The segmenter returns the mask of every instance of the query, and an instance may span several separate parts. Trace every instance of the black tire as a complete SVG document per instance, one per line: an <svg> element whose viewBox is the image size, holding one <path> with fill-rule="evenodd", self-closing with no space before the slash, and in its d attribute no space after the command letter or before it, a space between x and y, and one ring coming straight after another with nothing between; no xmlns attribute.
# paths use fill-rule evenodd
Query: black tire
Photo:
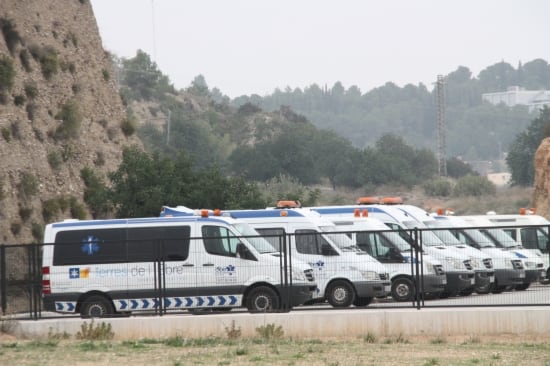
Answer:
<svg viewBox="0 0 550 366"><path fill-rule="evenodd" d="M471 296L475 289L474 287L470 287L460 291L459 294L461 296Z"/></svg>
<svg viewBox="0 0 550 366"><path fill-rule="evenodd" d="M480 286L475 288L475 292L478 294L486 294L490 293L492 287L492 283L490 283L484 286Z"/></svg>
<svg viewBox="0 0 550 366"><path fill-rule="evenodd" d="M264 286L260 286L252 289L249 293L246 299L246 305L247 309L251 312L273 312L278 310L280 306L279 296L274 290L268 287Z"/></svg>
<svg viewBox="0 0 550 366"><path fill-rule="evenodd" d="M89 297L84 300L80 309L80 313L82 318L99 318L112 316L115 314L113 305L112 305L111 301L104 297L99 295L95 295Z"/></svg>
<svg viewBox="0 0 550 366"><path fill-rule="evenodd" d="M496 278L495 280L491 287L491 293L495 294L499 294L506 290L506 286L500 286L497 281Z"/></svg>
<svg viewBox="0 0 550 366"><path fill-rule="evenodd" d="M415 287L413 281L408 278L404 277L400 277L392 281L391 288L391 295L394 300L398 302L413 301L415 294Z"/></svg>
<svg viewBox="0 0 550 366"><path fill-rule="evenodd" d="M373 298L371 297L356 297L353 303L356 307L365 307L369 305L372 302Z"/></svg>
<svg viewBox="0 0 550 366"><path fill-rule="evenodd" d="M515 290L519 291L523 291L528 289L530 287L531 283L524 283L520 285L516 285L515 288Z"/></svg>
<svg viewBox="0 0 550 366"><path fill-rule="evenodd" d="M353 287L349 282L342 280L337 280L328 285L326 290L325 297L331 306L336 307L349 307L355 300L355 291Z"/></svg>

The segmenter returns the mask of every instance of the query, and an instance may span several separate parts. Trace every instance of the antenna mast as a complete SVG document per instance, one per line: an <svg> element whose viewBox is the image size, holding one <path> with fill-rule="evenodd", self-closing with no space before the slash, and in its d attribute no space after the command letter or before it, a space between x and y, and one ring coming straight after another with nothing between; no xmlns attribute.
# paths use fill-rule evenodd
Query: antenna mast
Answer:
<svg viewBox="0 0 550 366"><path fill-rule="evenodd" d="M445 109L444 84L445 84L443 75L437 75L437 88L438 110L438 163L438 172L440 177L444 177L447 176L446 153L445 119L444 121Z"/></svg>

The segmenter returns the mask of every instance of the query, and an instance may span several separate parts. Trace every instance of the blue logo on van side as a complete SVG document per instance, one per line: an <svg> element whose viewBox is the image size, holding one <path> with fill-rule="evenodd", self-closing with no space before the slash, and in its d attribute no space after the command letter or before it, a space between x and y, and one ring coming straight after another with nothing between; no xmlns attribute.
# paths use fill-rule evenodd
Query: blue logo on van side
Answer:
<svg viewBox="0 0 550 366"><path fill-rule="evenodd" d="M98 243L99 239L93 236L88 236L82 240L82 244L81 248L82 252L90 256L98 252L100 248Z"/></svg>

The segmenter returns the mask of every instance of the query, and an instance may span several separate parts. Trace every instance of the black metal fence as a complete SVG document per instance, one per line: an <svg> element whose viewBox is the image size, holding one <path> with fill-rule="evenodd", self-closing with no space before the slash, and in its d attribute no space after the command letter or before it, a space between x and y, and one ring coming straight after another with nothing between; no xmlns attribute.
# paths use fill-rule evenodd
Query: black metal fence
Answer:
<svg viewBox="0 0 550 366"><path fill-rule="evenodd" d="M261 237L245 237L223 243L208 242L207 238L189 238L190 243L197 243L210 255L205 262L192 244L188 253L179 254L170 250L174 247L173 239L154 240L142 238L117 242L126 254L121 258L107 255L102 263L72 258L75 253L93 250L93 243L71 242L56 244L59 258L48 263L49 269L44 272L43 257L45 252L52 253L51 244L0 245L0 299L2 314L32 319L69 314L79 316L86 294L99 295L105 290L114 311L120 314L135 312L150 314L184 311L225 311L242 300L247 308L247 294L243 290L246 278L261 277L262 273L278 274L272 284L278 295L277 311L363 307L376 308L410 307L415 308L453 306L538 306L550 304L550 287L546 278L549 260L547 226L533 227L542 230L536 235L526 234L524 239L532 238L521 247L511 242L499 245L485 232L492 228L475 228L486 237L472 235L473 228L410 229L399 234L408 247L396 245L395 231L330 232L322 234L284 234L262 233L262 238L268 241L277 251L261 254L272 258L272 267L237 248L240 242L253 241ZM44 286L51 286L52 294L61 288L66 292L83 295L73 301L57 302L54 309L46 308L43 295ZM312 274L316 279L312 299L304 305L296 305L296 286ZM290 268L301 268L303 276L299 278ZM456 242L444 235L452 235L460 240ZM155 260L142 262L152 254ZM346 299L346 290L355 292ZM307 264L308 271L300 267L300 263ZM211 289L204 294L204 286Z"/></svg>

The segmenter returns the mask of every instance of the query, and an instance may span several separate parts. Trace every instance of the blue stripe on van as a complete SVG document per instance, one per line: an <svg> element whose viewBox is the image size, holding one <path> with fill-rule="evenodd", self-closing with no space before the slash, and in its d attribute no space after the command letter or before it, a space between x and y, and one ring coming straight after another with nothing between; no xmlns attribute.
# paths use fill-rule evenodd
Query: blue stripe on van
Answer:
<svg viewBox="0 0 550 366"><path fill-rule="evenodd" d="M78 220L54 223L50 225L54 228L78 227L87 226L121 225L144 224L166 223L175 222L193 222L200 221L217 222L228 223L224 219L215 217L202 218L197 216L191 217L157 217L149 218L127 219L96 220L90 220L82 221Z"/></svg>
<svg viewBox="0 0 550 366"><path fill-rule="evenodd" d="M290 209L289 210L283 209L285 210L275 209L263 210L254 210L232 211L223 211L229 213L232 217L237 219L242 218L269 218L290 217L305 217L300 213ZM282 216L280 212L284 211L288 214L286 216Z"/></svg>

